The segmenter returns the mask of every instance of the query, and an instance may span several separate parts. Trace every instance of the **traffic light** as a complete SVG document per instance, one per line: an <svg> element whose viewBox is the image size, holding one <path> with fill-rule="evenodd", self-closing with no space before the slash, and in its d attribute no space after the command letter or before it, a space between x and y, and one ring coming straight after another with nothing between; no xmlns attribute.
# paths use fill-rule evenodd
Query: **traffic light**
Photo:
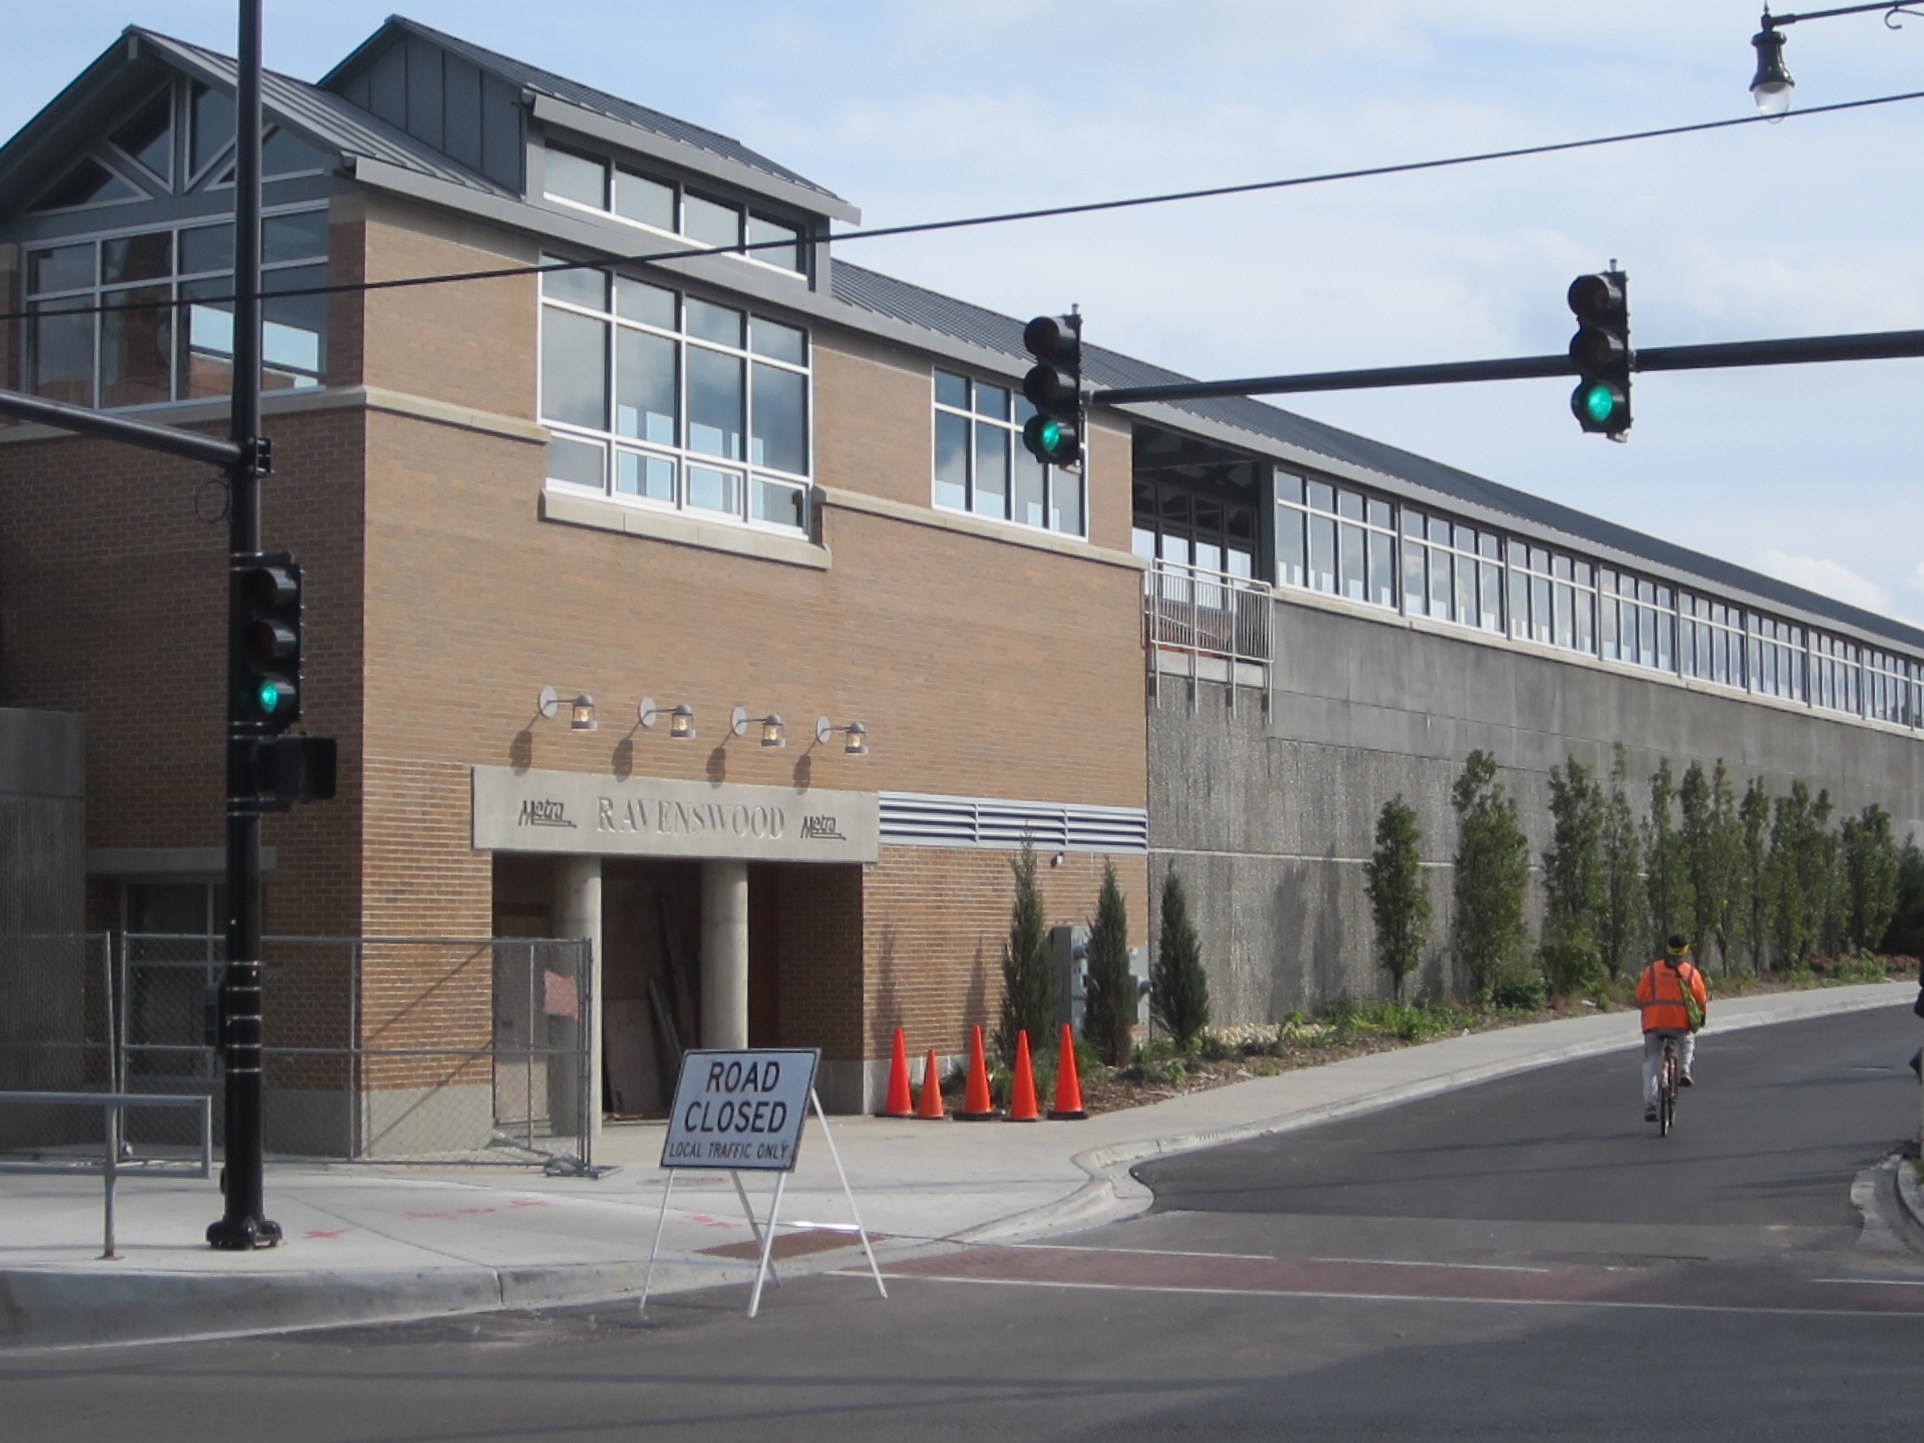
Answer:
<svg viewBox="0 0 1924 1443"><path fill-rule="evenodd" d="M1081 315L1073 313L1060 316L1038 316L1027 323L1023 334L1024 346L1038 361L1025 376L1023 393L1037 412L1024 424L1023 444L1039 462L1064 467L1077 465L1082 454L1081 353Z"/></svg>
<svg viewBox="0 0 1924 1443"><path fill-rule="evenodd" d="M1572 410L1584 430L1622 441L1632 422L1630 400L1632 352L1629 344L1626 275L1615 269L1577 277L1569 287L1567 301L1578 322L1578 329L1570 341L1569 352L1580 379L1571 399Z"/></svg>
<svg viewBox="0 0 1924 1443"><path fill-rule="evenodd" d="M337 746L335 738L306 735L285 735L265 737L254 744L254 790L259 797L272 799L282 811L297 801L332 800L336 794L336 764Z"/></svg>
<svg viewBox="0 0 1924 1443"><path fill-rule="evenodd" d="M281 733L299 719L301 712L302 593L300 568L288 552L254 555L232 573L237 596L235 650L238 661L238 722L265 734Z"/></svg>

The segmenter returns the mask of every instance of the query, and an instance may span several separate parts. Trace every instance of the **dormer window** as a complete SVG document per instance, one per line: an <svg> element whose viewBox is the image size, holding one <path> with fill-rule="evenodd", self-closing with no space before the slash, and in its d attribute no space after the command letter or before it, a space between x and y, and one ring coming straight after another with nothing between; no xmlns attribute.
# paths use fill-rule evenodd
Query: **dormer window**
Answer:
<svg viewBox="0 0 1924 1443"><path fill-rule="evenodd" d="M744 258L797 274L807 274L804 226L730 199L683 186L666 176L552 143L545 148L543 190L548 199L592 210L706 247L756 246Z"/></svg>

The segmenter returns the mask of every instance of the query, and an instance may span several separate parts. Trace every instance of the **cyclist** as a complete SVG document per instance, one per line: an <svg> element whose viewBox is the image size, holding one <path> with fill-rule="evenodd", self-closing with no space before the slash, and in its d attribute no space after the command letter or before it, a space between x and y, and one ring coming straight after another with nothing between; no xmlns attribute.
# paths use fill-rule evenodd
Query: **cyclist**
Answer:
<svg viewBox="0 0 1924 1443"><path fill-rule="evenodd" d="M1665 1037L1680 1037L1680 1086L1691 1086L1696 1042L1685 996L1695 1000L1699 1027L1707 1015L1708 996L1703 977L1690 960L1690 944L1682 934L1671 934L1667 940L1664 956L1649 963L1638 978L1635 995L1642 1009L1643 1039L1643 1092L1646 1121L1657 1121L1658 1078Z"/></svg>

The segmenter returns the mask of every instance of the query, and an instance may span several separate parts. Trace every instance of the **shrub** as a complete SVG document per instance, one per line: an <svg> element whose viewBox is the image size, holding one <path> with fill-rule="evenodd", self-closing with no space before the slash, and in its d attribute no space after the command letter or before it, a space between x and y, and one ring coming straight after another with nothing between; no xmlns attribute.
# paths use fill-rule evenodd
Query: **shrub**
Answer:
<svg viewBox="0 0 1924 1443"><path fill-rule="evenodd" d="M1186 897L1180 877L1173 869L1165 877L1162 898L1158 953L1152 969L1150 1001L1153 1017L1170 1035L1180 1051L1187 1051L1209 1021L1210 1009L1207 979L1201 959L1199 938L1189 917Z"/></svg>
<svg viewBox="0 0 1924 1443"><path fill-rule="evenodd" d="M1133 1046L1133 1030L1137 1009L1136 986L1129 970L1126 907L1112 863L1105 862L1096 914L1090 923L1082 1036L1105 1064L1118 1067L1128 1062Z"/></svg>
<svg viewBox="0 0 1924 1443"><path fill-rule="evenodd" d="M1013 1063L1017 1032L1027 1031L1033 1055L1039 1040L1051 1036L1056 1014L1055 984L1039 889L1033 839L1025 836L1020 852L1011 862L1015 885L1009 931L1004 943L1001 966L1003 982L999 1025L995 1039L996 1050L1004 1062Z"/></svg>
<svg viewBox="0 0 1924 1443"><path fill-rule="evenodd" d="M1513 1011L1540 1011L1548 1007L1548 990L1544 976L1507 968L1497 977L1488 991L1488 1004L1498 1010Z"/></svg>
<svg viewBox="0 0 1924 1443"><path fill-rule="evenodd" d="M1414 812L1399 794L1384 805L1377 822L1374 854L1366 864L1367 889L1374 920L1379 963L1390 973L1394 998L1401 1001L1406 977L1419 966L1428 938L1432 907L1420 863L1421 834Z"/></svg>
<svg viewBox="0 0 1924 1443"><path fill-rule="evenodd" d="M1513 965L1524 943L1523 901L1529 873L1529 847L1516 818L1516 805L1496 780L1496 763L1488 752L1472 750L1453 788L1452 801L1459 821L1459 841L1455 856L1453 946L1460 966L1479 993L1491 987L1506 967Z"/></svg>

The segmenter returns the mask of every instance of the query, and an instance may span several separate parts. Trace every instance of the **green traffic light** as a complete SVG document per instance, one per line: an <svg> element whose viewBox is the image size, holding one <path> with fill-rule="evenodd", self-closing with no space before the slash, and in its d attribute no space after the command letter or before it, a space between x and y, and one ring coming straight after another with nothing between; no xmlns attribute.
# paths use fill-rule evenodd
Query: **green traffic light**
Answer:
<svg viewBox="0 0 1924 1443"><path fill-rule="evenodd" d="M1049 417L1037 429L1037 435L1041 448L1051 456L1057 454L1061 444L1063 428L1058 420Z"/></svg>
<svg viewBox="0 0 1924 1443"><path fill-rule="evenodd" d="M1616 410L1617 398L1613 388L1599 382L1586 388L1580 403L1585 414L1593 421L1599 424L1607 422Z"/></svg>
<svg viewBox="0 0 1924 1443"><path fill-rule="evenodd" d="M280 706L283 696L279 683L272 679L263 679L255 685L255 699L257 707L264 716L271 718Z"/></svg>
<svg viewBox="0 0 1924 1443"><path fill-rule="evenodd" d="M1609 433L1627 428L1628 403L1624 392L1614 383L1604 380L1594 380L1579 385L1570 398L1572 411L1587 430Z"/></svg>

